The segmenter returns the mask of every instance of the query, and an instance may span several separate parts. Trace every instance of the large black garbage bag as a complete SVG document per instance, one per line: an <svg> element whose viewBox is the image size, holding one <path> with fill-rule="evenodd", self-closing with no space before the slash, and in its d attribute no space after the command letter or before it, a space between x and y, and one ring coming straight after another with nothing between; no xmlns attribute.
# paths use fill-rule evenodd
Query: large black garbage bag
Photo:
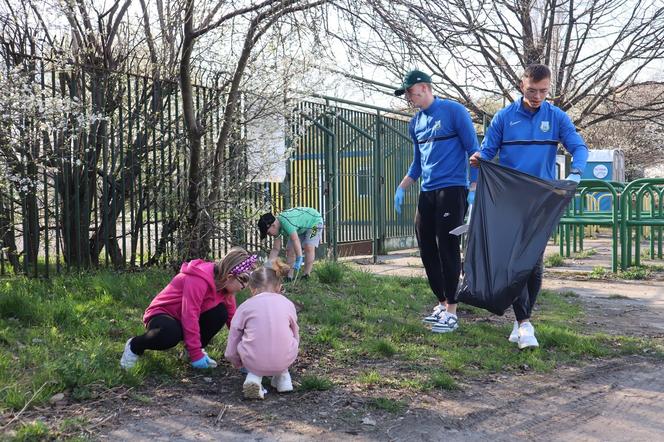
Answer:
<svg viewBox="0 0 664 442"><path fill-rule="evenodd" d="M481 161L476 194L471 216L463 268L464 275L459 284L457 295L459 301L485 309L499 315L503 314L521 294L538 259L544 251L549 238L575 193L576 183L569 181L547 181L491 162Z"/></svg>

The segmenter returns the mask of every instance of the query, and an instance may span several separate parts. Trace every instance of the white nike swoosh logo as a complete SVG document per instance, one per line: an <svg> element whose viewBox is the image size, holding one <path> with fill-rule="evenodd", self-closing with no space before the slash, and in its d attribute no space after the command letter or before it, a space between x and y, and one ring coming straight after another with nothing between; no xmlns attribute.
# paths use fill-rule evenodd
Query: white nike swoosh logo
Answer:
<svg viewBox="0 0 664 442"><path fill-rule="evenodd" d="M510 126L516 125L517 124L521 122L521 120L516 120L518 121L512 121L510 122Z"/></svg>

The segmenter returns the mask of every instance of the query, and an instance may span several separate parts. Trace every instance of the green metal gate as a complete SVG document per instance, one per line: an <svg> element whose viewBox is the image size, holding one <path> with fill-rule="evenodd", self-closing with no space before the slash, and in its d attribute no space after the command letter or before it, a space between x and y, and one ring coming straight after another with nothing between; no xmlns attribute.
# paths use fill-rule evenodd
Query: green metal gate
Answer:
<svg viewBox="0 0 664 442"><path fill-rule="evenodd" d="M402 214L398 217L393 207L393 193L412 161L412 142L408 134L408 125L411 115L374 106L328 97L318 97L319 101L306 101L299 104L293 119L292 137L289 141L292 151L287 167L287 175L283 184L271 186L272 199L276 210L300 206L314 207L323 214L326 226L325 239L328 255L332 258L342 255L361 254L380 254L389 249L414 245L414 219L418 186L413 186L407 191Z"/></svg>

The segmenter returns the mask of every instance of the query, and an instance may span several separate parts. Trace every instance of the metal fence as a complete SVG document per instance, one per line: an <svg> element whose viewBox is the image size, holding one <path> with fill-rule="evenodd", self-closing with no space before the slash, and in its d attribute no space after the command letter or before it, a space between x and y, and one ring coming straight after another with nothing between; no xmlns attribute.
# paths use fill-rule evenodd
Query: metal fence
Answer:
<svg viewBox="0 0 664 442"><path fill-rule="evenodd" d="M411 115L370 105L328 97L318 97L317 101L301 102L294 116L295 133L302 134L292 141L292 155L288 162L287 178L282 185L272 189L272 195L280 195L272 200L278 201L277 210L285 207L308 206L318 209L324 216L326 227L326 240L329 255L336 258L339 254L383 254L387 249L414 245L414 219L417 191L413 185L407 192L402 214L398 218L393 208L393 192L403 177L412 159L412 142L408 134L408 123Z"/></svg>
<svg viewBox="0 0 664 442"><path fill-rule="evenodd" d="M44 95L73 97L82 107L84 116L95 115L70 139L63 130L40 134L28 143L10 139L0 140L3 173L0 177L0 275L22 273L34 276L106 266L121 268L177 261L178 250L184 241L183 222L186 193L188 150L182 119L182 107L177 83L129 73L119 73L79 66L56 68L46 60L30 59L32 79ZM222 257L233 243L255 249L261 246L254 227L256 214L270 207L275 210L302 205L318 208L325 216L327 253L335 258L338 254L383 252L395 239L406 245L412 244L416 189L408 190L403 215L397 218L392 208L392 194L412 158L412 146L407 133L408 116L376 107L322 97L297 104L291 121L293 137L287 141L293 152L287 162L287 179L282 183L252 183L235 173L223 175L220 183L212 183L207 173L200 185L202 195L215 186L222 186L221 200L207 211L211 229L208 259ZM206 130L203 141L202 164L209 164L223 113L223 93L215 87L195 86L195 107ZM29 130L30 122L24 120L22 130Z"/></svg>
<svg viewBox="0 0 664 442"><path fill-rule="evenodd" d="M181 116L182 108L177 82L77 65L58 66L47 60L22 55L16 65L24 71L25 87L36 87L38 99L56 95L70 98L80 105L80 114L66 116L73 121L65 127L27 137L20 135L36 131L35 119L24 115L11 122L13 128L4 132L0 145L0 243L0 274L24 273L33 276L47 276L54 272L109 266L123 268L167 262L176 256L184 238L183 225L188 163L188 149ZM253 182L234 187L232 181L239 177L223 176L221 201L208 215L215 230L209 236L209 258L221 257L233 243L244 243L252 234L228 221L243 204L262 205L262 189ZM203 141L202 164L209 164L223 112L222 90L197 85L194 89L196 110L206 131ZM208 173L200 183L201 193L208 192L212 185Z"/></svg>

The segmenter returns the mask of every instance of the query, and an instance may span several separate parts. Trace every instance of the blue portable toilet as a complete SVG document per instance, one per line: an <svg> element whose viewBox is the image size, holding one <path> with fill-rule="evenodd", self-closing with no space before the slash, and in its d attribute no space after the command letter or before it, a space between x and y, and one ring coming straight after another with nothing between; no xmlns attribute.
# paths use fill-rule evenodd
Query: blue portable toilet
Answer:
<svg viewBox="0 0 664 442"><path fill-rule="evenodd" d="M624 152L619 149L590 149L587 164L581 179L594 179L606 181L612 181L625 182ZM606 192L598 192L593 195L600 203L599 211L611 211L611 197L602 197Z"/></svg>

